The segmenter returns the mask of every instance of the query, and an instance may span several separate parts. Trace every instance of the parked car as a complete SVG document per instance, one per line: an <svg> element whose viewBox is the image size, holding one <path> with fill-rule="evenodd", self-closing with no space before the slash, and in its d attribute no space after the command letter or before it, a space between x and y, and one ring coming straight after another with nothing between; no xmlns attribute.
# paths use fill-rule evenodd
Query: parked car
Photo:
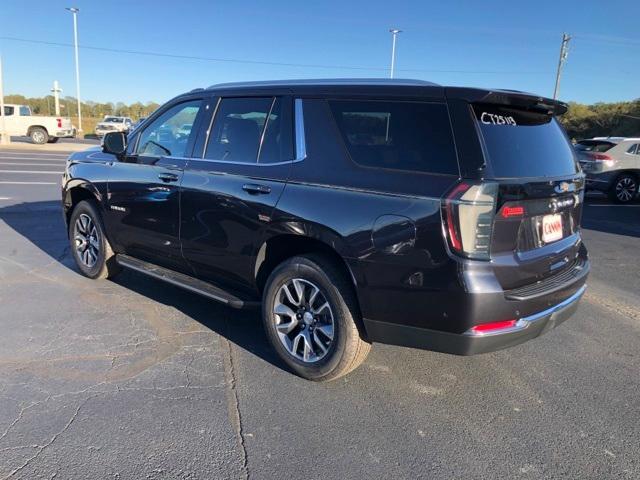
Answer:
<svg viewBox="0 0 640 480"><path fill-rule="evenodd" d="M127 117L116 116L112 116L106 115L102 121L97 124L95 128L95 132L98 137L103 137L106 133L115 132L122 132L127 133L131 130L133 126L133 122L131 118Z"/></svg>
<svg viewBox="0 0 640 480"><path fill-rule="evenodd" d="M640 138L616 138L614 139L589 139L578 142L575 146L582 169L587 174L586 185L587 190L596 190L608 194L611 200L618 203L629 203L635 200L638 196L640 177Z"/></svg>
<svg viewBox="0 0 640 480"><path fill-rule="evenodd" d="M575 312L591 265L579 231L585 181L567 137L555 117L568 109L562 102L513 91L449 87L413 80L311 80L217 85L178 96L159 109L133 134L109 133L102 148L72 154L64 171L62 199L73 255L80 272L93 279L111 277L124 267L176 285L236 308L260 307L268 340L282 360L297 374L315 381L332 380L356 368L365 358L373 341L466 355L492 351L528 341L559 325ZM185 122L193 125L188 136L178 134Z"/></svg>
<svg viewBox="0 0 640 480"><path fill-rule="evenodd" d="M70 119L63 117L39 116L33 115L29 106L25 105L5 104L4 109L6 127L10 136L23 136L30 137L33 143L39 144L52 143L57 142L59 138L68 138L73 137L73 131Z"/></svg>

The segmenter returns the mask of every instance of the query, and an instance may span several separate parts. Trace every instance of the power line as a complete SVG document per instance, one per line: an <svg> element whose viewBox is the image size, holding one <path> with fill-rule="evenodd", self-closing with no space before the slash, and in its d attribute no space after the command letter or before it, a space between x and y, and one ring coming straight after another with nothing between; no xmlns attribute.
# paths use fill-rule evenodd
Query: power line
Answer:
<svg viewBox="0 0 640 480"><path fill-rule="evenodd" d="M309 64L286 62L278 62L198 56L135 50L119 49L105 47L82 45L77 46L82 49L115 53L179 59L244 64L293 67L302 68L337 69L359 71L373 71L388 72L389 68L377 67L353 66L321 64ZM420 73L445 73L468 74L500 74L523 75L546 75L550 72L534 71L496 71L488 70L484 71L464 70L429 69L395 69L398 71ZM0 40L72 48L73 44L30 39L7 36L0 36Z"/></svg>

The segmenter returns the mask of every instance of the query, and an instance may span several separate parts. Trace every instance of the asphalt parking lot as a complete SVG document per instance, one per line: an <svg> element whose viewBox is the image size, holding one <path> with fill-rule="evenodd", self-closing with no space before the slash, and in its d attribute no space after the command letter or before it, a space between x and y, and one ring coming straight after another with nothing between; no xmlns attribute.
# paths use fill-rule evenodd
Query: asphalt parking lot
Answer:
<svg viewBox="0 0 640 480"><path fill-rule="evenodd" d="M584 213L584 237L594 263L588 291L575 317L546 336L508 350L474 357L460 357L376 344L364 365L352 374L329 384L312 384L288 373L268 348L256 312L237 312L166 284L127 271L112 281L94 282L77 274L70 256L60 211L59 186L65 151L0 150L0 479L173 478L382 478L507 478L640 478L640 273L640 203L624 207L611 205L604 197L588 197Z"/></svg>

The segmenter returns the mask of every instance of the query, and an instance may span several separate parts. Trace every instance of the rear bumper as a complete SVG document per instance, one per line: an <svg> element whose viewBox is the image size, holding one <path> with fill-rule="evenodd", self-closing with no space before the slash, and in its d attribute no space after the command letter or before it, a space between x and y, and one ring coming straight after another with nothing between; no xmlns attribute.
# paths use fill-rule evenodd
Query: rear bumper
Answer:
<svg viewBox="0 0 640 480"><path fill-rule="evenodd" d="M59 130L54 133L54 136L60 138L66 138L73 137L74 133L73 129L69 129L67 130Z"/></svg>
<svg viewBox="0 0 640 480"><path fill-rule="evenodd" d="M471 355L490 352L514 346L537 337L556 327L573 315L586 288L584 284L568 298L557 304L545 310L519 319L515 326L507 330L487 333L473 333L467 332L459 334L409 326L369 320L364 320L367 333L372 340L390 344L405 346L461 355Z"/></svg>

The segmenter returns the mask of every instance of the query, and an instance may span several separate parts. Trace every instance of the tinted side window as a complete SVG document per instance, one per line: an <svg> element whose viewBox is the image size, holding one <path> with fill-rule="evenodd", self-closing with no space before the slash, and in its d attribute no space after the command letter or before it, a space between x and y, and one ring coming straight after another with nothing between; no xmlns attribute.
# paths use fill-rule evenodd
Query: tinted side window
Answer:
<svg viewBox="0 0 640 480"><path fill-rule="evenodd" d="M225 98L220 101L216 114L205 153L205 158L209 159L247 163L256 163L262 134L268 115L274 100L271 96L261 98Z"/></svg>
<svg viewBox="0 0 640 480"><path fill-rule="evenodd" d="M262 142L259 151L258 163L264 164L291 161L294 155L293 150L293 130L292 107L291 102L277 97L274 102L269 115L264 132Z"/></svg>
<svg viewBox="0 0 640 480"><path fill-rule="evenodd" d="M164 156L175 156L179 157L184 156L190 135L190 131L186 133L179 128L186 123L193 124L201 105L201 100L196 100L178 104L172 107L157 118L141 132L136 152L138 155L155 157Z"/></svg>
<svg viewBox="0 0 640 480"><path fill-rule="evenodd" d="M632 144L627 151L627 153L634 154L640 154L640 152L637 151L638 144Z"/></svg>
<svg viewBox="0 0 640 480"><path fill-rule="evenodd" d="M31 116L31 112L28 106L20 106L19 110L20 114L20 116Z"/></svg>
<svg viewBox="0 0 640 480"><path fill-rule="evenodd" d="M14 107L12 106L5 106L4 109L4 115L6 116L10 116L14 114Z"/></svg>
<svg viewBox="0 0 640 480"><path fill-rule="evenodd" d="M459 171L447 108L444 104L420 102L333 100L329 102L335 119L351 157L357 163L363 166L430 173L458 175Z"/></svg>

